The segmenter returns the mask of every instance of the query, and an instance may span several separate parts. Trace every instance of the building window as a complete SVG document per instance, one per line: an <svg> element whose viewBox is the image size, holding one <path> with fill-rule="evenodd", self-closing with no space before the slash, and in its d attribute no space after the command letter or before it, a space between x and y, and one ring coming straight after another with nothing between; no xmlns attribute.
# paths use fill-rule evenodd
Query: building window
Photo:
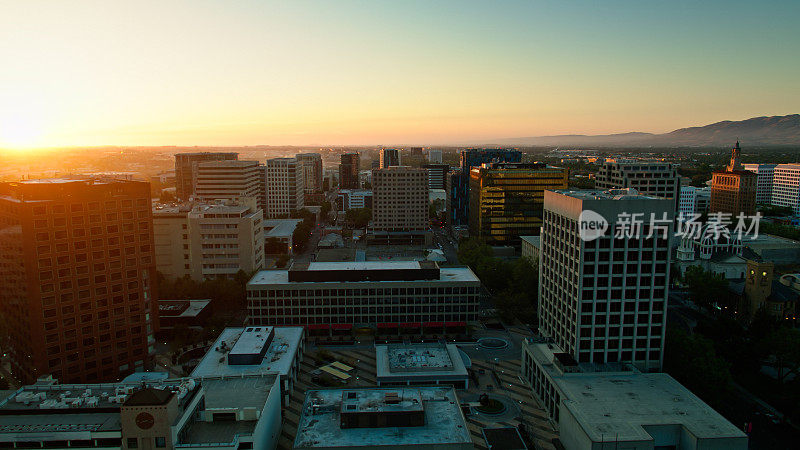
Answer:
<svg viewBox="0 0 800 450"><path fill-rule="evenodd" d="M166 441L165 437L155 437L155 447L160 448L165 448L166 446Z"/></svg>
<svg viewBox="0 0 800 450"><path fill-rule="evenodd" d="M138 439L136 438L128 438L127 441L127 447L130 448L138 448Z"/></svg>

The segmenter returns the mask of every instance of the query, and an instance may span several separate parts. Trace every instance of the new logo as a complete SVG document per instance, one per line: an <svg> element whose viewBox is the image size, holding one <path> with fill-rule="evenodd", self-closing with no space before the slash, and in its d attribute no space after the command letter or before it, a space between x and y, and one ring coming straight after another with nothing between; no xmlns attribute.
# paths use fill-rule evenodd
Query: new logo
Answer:
<svg viewBox="0 0 800 450"><path fill-rule="evenodd" d="M609 228L609 224L605 218L596 212L589 210L583 210L579 217L579 233L582 240L587 241L592 241L604 235Z"/></svg>

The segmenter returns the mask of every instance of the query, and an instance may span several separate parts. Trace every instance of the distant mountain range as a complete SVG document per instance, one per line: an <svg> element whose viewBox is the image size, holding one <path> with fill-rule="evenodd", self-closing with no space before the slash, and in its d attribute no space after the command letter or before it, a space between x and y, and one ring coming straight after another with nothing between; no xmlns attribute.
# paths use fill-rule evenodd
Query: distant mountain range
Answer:
<svg viewBox="0 0 800 450"><path fill-rule="evenodd" d="M638 132L604 135L564 135L514 138L506 138L482 143L499 145L522 146L619 146L630 147L687 146L691 147L714 146L729 146L738 139L746 146L785 145L800 145L800 113L782 116L757 117L739 121L723 121L703 126L678 129L668 133L657 134Z"/></svg>

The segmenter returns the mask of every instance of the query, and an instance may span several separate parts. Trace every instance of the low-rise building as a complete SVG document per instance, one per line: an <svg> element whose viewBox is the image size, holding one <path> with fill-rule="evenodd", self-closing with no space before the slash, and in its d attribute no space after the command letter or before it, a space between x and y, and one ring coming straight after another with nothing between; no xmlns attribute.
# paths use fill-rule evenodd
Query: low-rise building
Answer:
<svg viewBox="0 0 800 450"><path fill-rule="evenodd" d="M372 190L366 189L343 189L338 192L336 201L339 211L347 211L351 209L369 208L373 208L373 194Z"/></svg>
<svg viewBox="0 0 800 450"><path fill-rule="evenodd" d="M261 374L244 376L170 379L144 378L140 380L97 384L59 384L52 378L42 379L34 385L24 386L5 399L0 399L0 445L4 448L37 448L60 449L91 448L118 449L210 449L273 448L277 445L282 421L279 383L276 375Z"/></svg>
<svg viewBox="0 0 800 450"><path fill-rule="evenodd" d="M664 448L697 449L720 448L735 450L748 448L748 436L666 373L639 373L633 365L579 363L552 343L533 341L529 339L523 342L521 375L532 387L534 396L542 403L553 421L558 425L561 442L566 450L589 450L607 448L645 449Z"/></svg>
<svg viewBox="0 0 800 450"><path fill-rule="evenodd" d="M459 389L468 389L469 383L467 368L469 357L461 353L456 345L436 343L424 344L402 344L376 345L376 381L379 386L391 386L433 384L449 384Z"/></svg>
<svg viewBox="0 0 800 450"><path fill-rule="evenodd" d="M280 390L283 401L288 402L296 380L305 345L305 330L301 327L266 327L253 326L242 328L225 328L207 353L191 373L192 377L218 377L272 374L280 377Z"/></svg>
<svg viewBox="0 0 800 450"><path fill-rule="evenodd" d="M382 389L336 389L308 391L302 409L293 448L297 450L399 449L420 448L428 449L469 450L473 449L471 436L453 387L421 387L416 388Z"/></svg>
<svg viewBox="0 0 800 450"><path fill-rule="evenodd" d="M211 314L210 299L195 299L191 300L158 300L160 330L173 330L177 325L193 328L201 328Z"/></svg>
<svg viewBox="0 0 800 450"><path fill-rule="evenodd" d="M284 253L292 254L293 242L292 240L294 231L303 220L301 219L268 219L264 221L264 232L265 254Z"/></svg>
<svg viewBox="0 0 800 450"><path fill-rule="evenodd" d="M449 322L454 321L466 322L476 319L479 300L480 281L469 267L451 267L441 268L433 261L357 261L353 262L313 262L309 264L294 264L289 270L263 270L254 275L247 285L248 321L255 325L327 325L345 327L356 325L374 326L381 323L421 323L425 321Z"/></svg>

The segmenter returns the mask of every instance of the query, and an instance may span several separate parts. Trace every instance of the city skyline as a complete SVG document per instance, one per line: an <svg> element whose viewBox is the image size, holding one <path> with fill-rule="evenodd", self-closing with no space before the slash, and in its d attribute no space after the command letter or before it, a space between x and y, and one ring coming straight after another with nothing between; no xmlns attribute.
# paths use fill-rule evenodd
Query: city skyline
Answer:
<svg viewBox="0 0 800 450"><path fill-rule="evenodd" d="M595 3L504 2L501 6L470 2L404 3L318 2L238 2L229 6L210 2L139 3L95 2L44 3L33 1L4 4L0 22L0 57L11 62L0 76L0 150L25 150L40 147L122 145L331 145L456 144L476 140L564 134L601 134L634 131L659 132L721 120L795 113L800 94L793 88L800 64L788 55L799 39L791 20L800 13L800 5L783 0L764 3L728 2L641 4L626 1Z"/></svg>

